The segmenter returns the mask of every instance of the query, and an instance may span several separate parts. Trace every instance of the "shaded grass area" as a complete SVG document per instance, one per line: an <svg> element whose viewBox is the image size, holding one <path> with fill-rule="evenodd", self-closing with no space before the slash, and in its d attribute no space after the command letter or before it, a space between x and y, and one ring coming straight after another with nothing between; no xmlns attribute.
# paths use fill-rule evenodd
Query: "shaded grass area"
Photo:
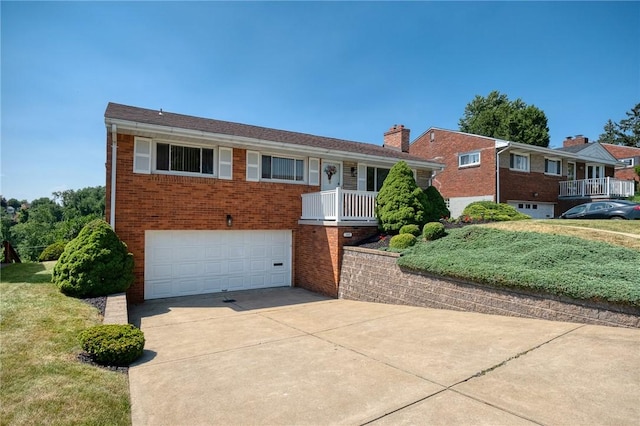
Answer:
<svg viewBox="0 0 640 426"><path fill-rule="evenodd" d="M0 271L0 331L2 338L0 349L1 376L0 399L0 425L45 425L50 424L81 425L130 425L130 408L127 375L80 363L76 357L81 351L77 337L79 332L87 327L101 323L101 316L95 308L79 300L62 295L50 281L54 262L11 264Z"/></svg>
<svg viewBox="0 0 640 426"><path fill-rule="evenodd" d="M397 264L404 268L463 279L498 287L521 288L538 292L562 295L577 299L609 302L640 307L640 251L570 236L539 233L506 231L485 226L470 226L460 229L450 230L448 237L432 242L421 242L404 252Z"/></svg>

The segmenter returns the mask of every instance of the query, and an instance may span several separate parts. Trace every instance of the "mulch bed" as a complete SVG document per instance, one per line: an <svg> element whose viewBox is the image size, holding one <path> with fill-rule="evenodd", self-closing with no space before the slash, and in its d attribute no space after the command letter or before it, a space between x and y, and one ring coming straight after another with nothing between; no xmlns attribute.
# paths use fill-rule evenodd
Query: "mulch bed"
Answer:
<svg viewBox="0 0 640 426"><path fill-rule="evenodd" d="M380 250L389 248L389 242L392 236L384 233L379 233L355 245L359 247ZM489 223L490 221L475 220L464 222L463 221L457 222L442 222L446 229L450 229L461 228L470 225Z"/></svg>

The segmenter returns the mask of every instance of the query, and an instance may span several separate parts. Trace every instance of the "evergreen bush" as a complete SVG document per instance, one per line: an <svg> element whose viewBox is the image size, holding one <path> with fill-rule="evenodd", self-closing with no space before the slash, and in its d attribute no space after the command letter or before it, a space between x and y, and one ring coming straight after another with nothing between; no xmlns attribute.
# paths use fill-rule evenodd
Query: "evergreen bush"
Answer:
<svg viewBox="0 0 640 426"><path fill-rule="evenodd" d="M393 166L385 180L376 200L377 202L376 213L379 223L380 229L385 232L395 234L405 225L410 224L415 224L421 226L425 223L425 211L426 197L423 191L417 186L412 171L404 161L400 161Z"/></svg>
<svg viewBox="0 0 640 426"><path fill-rule="evenodd" d="M446 232L445 227L442 223L438 222L431 222L424 225L422 234L424 239L428 241L432 241L446 236Z"/></svg>
<svg viewBox="0 0 640 426"><path fill-rule="evenodd" d="M400 229L399 234L411 234L417 237L420 235L420 228L418 225L412 224L408 224L410 225L405 225Z"/></svg>
<svg viewBox="0 0 640 426"><path fill-rule="evenodd" d="M438 190L433 186L429 186L424 191L427 201L425 208L425 216L426 222L436 222L442 219L449 218L451 214L449 209L447 207L444 199Z"/></svg>
<svg viewBox="0 0 640 426"><path fill-rule="evenodd" d="M145 341L143 332L137 328L130 324L102 324L88 328L80 333L79 338L82 347L98 364L112 366L126 366L140 357L143 353Z"/></svg>
<svg viewBox="0 0 640 426"><path fill-rule="evenodd" d="M406 234L401 234L393 236L390 240L389 245L390 249L405 249L416 244L417 238L413 235L409 233L404 233Z"/></svg>
<svg viewBox="0 0 640 426"><path fill-rule="evenodd" d="M499 221L509 221L530 219L531 217L525 214L519 212L513 207L507 204L488 201L478 201L467 205L463 211L462 217L474 220Z"/></svg>
<svg viewBox="0 0 640 426"><path fill-rule="evenodd" d="M43 250L38 259L41 262L58 260L64 251L66 243L62 241L58 241L48 246Z"/></svg>
<svg viewBox="0 0 640 426"><path fill-rule="evenodd" d="M98 219L87 224L76 238L68 243L53 270L52 280L64 294L75 297L97 297L125 291L130 286L134 279L133 268L134 264L133 255L129 253L126 246L105 221Z"/></svg>

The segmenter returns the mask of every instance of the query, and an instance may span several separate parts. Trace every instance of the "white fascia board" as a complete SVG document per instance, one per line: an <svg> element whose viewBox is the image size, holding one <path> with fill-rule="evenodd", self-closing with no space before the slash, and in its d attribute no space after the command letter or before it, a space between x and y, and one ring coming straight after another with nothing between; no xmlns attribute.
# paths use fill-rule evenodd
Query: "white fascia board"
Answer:
<svg viewBox="0 0 640 426"><path fill-rule="evenodd" d="M514 142L507 142L508 146L512 148L516 148L520 151L539 153L551 157L570 159L586 162L592 162L616 166L620 163L617 161L610 161L605 159L589 157L555 149Z"/></svg>
<svg viewBox="0 0 640 426"><path fill-rule="evenodd" d="M164 135L192 137L223 144L230 147L246 148L259 151L274 150L299 154L304 152L311 156L316 156L326 158L346 159L365 163L394 164L403 160L399 158L378 156L351 152L312 147L287 143L230 135L213 133L188 129L155 125L124 120L106 118L104 122L108 125L116 124L120 130L143 131ZM443 170L444 164L426 161L404 160L411 167L424 169Z"/></svg>

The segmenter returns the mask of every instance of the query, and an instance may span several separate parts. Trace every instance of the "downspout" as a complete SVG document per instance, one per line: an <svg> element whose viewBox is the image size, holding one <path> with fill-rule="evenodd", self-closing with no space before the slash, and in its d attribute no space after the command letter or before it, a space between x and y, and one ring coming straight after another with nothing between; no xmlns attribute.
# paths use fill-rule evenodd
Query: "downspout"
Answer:
<svg viewBox="0 0 640 426"><path fill-rule="evenodd" d="M501 154L508 150L510 147L508 144L505 148L500 151L497 152L496 157L496 203L500 203L500 154Z"/></svg>
<svg viewBox="0 0 640 426"><path fill-rule="evenodd" d="M111 183L110 206L110 225L115 232L115 218L116 196L116 181L117 147L117 128L116 124L112 124L111 129L111 142L112 140L111 149Z"/></svg>

